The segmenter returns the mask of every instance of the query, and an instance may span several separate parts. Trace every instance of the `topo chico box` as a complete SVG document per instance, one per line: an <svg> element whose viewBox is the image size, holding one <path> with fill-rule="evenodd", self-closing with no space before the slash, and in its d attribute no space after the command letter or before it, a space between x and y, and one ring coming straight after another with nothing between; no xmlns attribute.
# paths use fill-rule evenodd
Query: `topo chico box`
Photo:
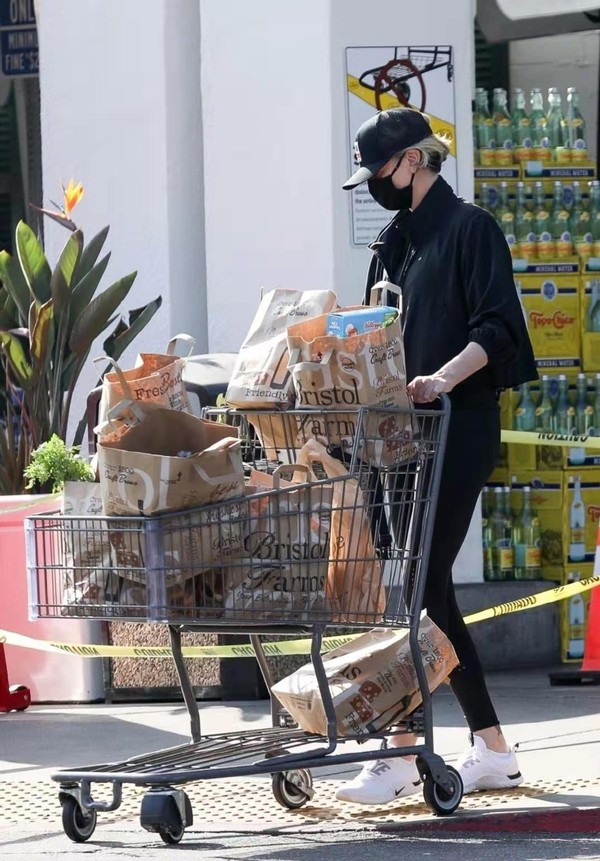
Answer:
<svg viewBox="0 0 600 861"><path fill-rule="evenodd" d="M530 263L515 275L515 281L526 315L529 332L540 373L554 370L581 369L580 299L579 290L579 262L570 260L558 263L548 263L536 262Z"/></svg>

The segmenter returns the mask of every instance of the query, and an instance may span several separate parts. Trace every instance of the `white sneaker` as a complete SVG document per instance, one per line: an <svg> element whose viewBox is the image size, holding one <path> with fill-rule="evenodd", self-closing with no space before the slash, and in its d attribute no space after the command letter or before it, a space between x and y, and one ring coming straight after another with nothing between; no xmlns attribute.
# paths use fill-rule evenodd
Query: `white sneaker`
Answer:
<svg viewBox="0 0 600 861"><path fill-rule="evenodd" d="M421 780L415 760L409 761L401 757L379 760L366 764L361 771L354 779L343 785L336 792L336 799L357 804L373 805L385 804L419 791Z"/></svg>
<svg viewBox="0 0 600 861"><path fill-rule="evenodd" d="M480 790L491 790L519 786L523 781L523 777L519 769L514 749L507 753L498 753L489 749L482 738L475 735L473 739L473 744L467 753L460 758L457 767L463 782L465 794Z"/></svg>

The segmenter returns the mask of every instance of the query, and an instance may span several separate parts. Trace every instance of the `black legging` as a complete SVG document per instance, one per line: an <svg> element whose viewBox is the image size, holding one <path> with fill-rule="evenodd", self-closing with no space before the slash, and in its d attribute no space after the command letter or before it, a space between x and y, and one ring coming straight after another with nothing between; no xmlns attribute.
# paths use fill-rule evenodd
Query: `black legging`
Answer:
<svg viewBox="0 0 600 861"><path fill-rule="evenodd" d="M452 579L452 567L466 536L479 494L497 464L500 444L500 422L498 410L464 410L456 409L452 411L434 525L431 550L425 585L424 605L431 619L447 634L455 649L460 664L450 675L451 686L462 708L469 727L472 732L498 724L498 719L487 690L481 665L474 645L457 604Z"/></svg>

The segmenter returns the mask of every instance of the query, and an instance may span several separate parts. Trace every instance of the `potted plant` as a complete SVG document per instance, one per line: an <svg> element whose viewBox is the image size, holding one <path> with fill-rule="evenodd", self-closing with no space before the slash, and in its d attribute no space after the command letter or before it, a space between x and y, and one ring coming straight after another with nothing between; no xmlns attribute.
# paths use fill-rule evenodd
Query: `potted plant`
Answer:
<svg viewBox="0 0 600 861"><path fill-rule="evenodd" d="M116 360L147 324L161 305L161 297L129 312L127 321L117 313L136 279L136 271L124 276L98 294L99 287L110 258L110 252L100 257L110 228L106 227L86 244L83 233L71 219L72 211L83 195L83 186L72 181L63 189L64 203L55 210L40 210L69 230L70 235L55 266L51 268L37 237L23 220L17 225L15 239L16 256L0 250L0 495L22 493L25 489L25 470L30 462L32 452L55 435L66 442L74 390L95 340L110 326L116 325L103 344L104 354ZM75 436L76 443L81 440L85 424L82 420Z"/></svg>

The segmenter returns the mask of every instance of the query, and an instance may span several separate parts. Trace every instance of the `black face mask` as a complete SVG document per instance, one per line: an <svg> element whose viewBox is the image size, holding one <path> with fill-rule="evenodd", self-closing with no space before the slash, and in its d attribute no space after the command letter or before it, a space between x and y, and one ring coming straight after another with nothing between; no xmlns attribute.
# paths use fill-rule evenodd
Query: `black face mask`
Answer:
<svg viewBox="0 0 600 861"><path fill-rule="evenodd" d="M407 210L412 208L414 173L411 175L411 179L409 185L402 188L397 188L393 183L393 176L400 166L402 157L391 174L382 178L375 178L368 181L368 186L370 194L377 203L384 208L392 211Z"/></svg>

